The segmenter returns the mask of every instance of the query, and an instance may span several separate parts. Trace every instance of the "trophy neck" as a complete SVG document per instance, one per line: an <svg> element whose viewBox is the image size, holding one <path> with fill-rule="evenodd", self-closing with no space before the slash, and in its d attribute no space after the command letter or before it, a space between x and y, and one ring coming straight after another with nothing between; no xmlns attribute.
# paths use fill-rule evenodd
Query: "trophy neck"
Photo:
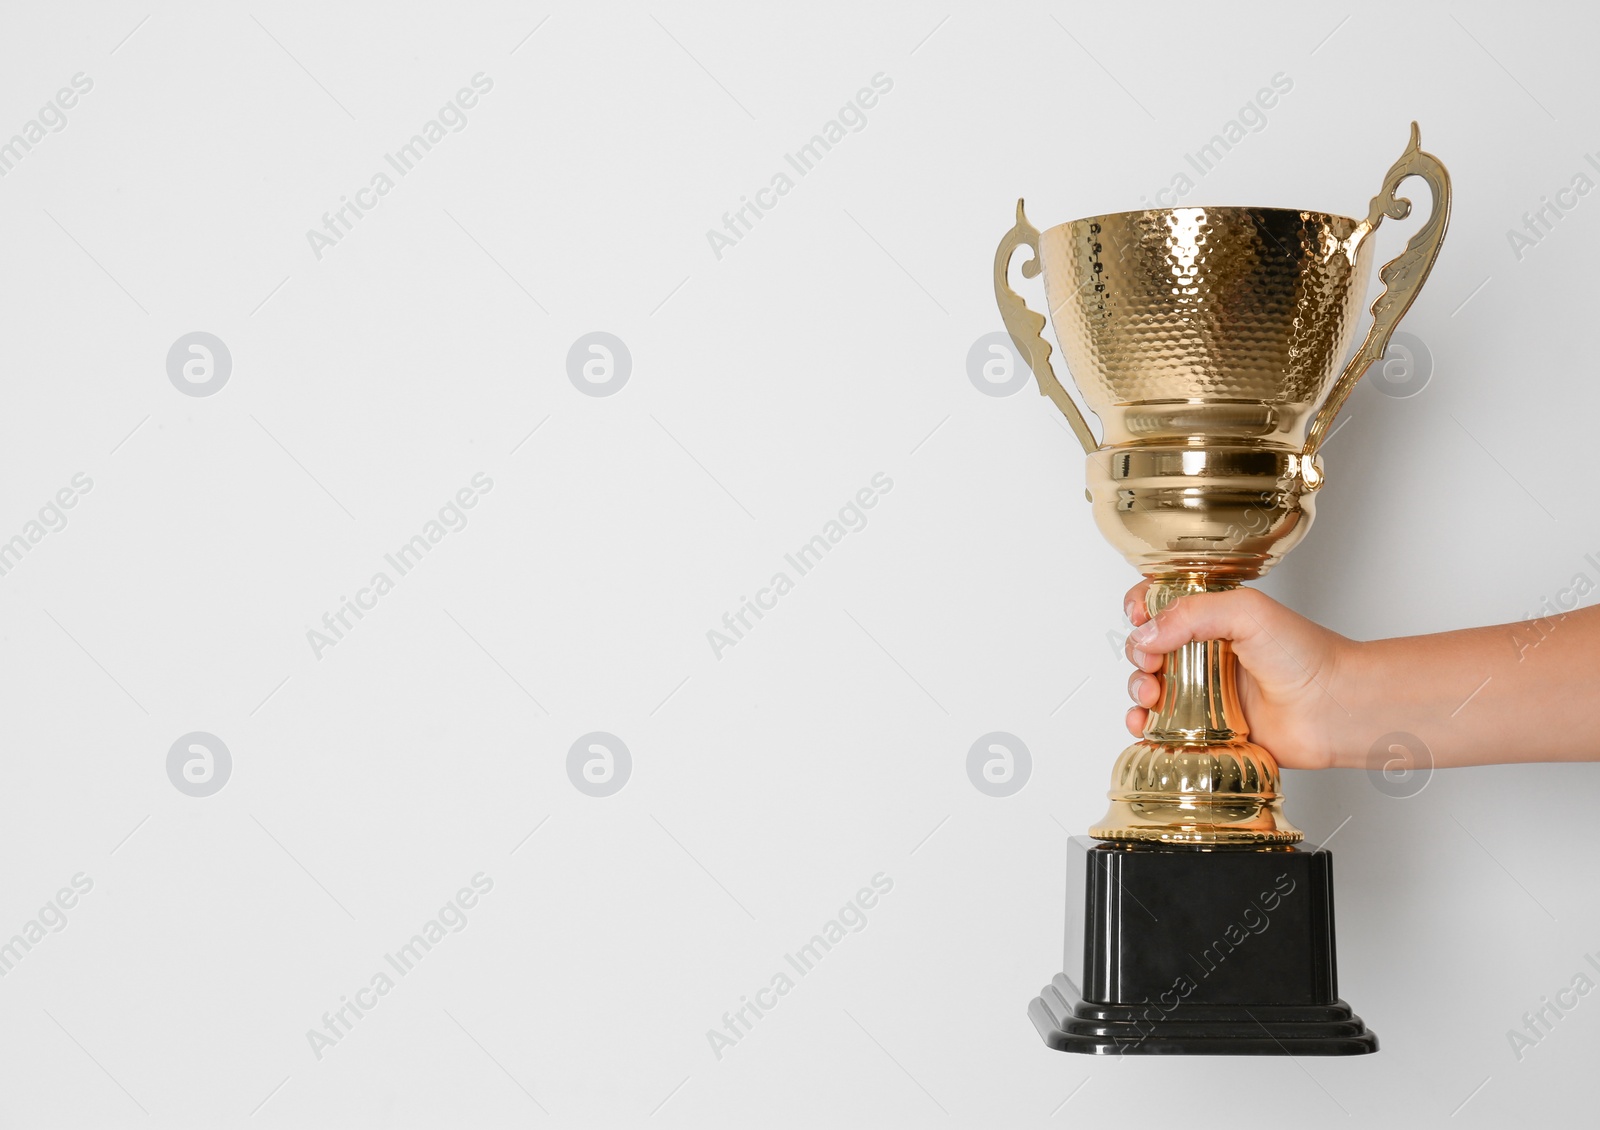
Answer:
<svg viewBox="0 0 1600 1130"><path fill-rule="evenodd" d="M1143 736L1147 741L1177 743L1189 742L1226 743L1245 740L1249 732L1237 695L1236 660L1230 642L1223 640L1191 641L1166 657L1162 697L1151 713ZM1147 591L1146 606L1152 617L1183 596L1195 593L1224 591L1237 587L1235 580L1192 574L1156 580Z"/></svg>

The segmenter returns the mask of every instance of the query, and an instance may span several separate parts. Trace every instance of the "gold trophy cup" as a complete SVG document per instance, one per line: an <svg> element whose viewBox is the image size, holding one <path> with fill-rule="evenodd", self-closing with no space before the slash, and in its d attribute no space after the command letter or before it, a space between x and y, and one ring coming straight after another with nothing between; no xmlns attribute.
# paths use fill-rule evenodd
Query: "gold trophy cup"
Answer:
<svg viewBox="0 0 1600 1130"><path fill-rule="evenodd" d="M1000 242L993 270L996 296L1007 330L1046 395L1061 409L1088 455L1087 490L1100 531L1151 583L1146 604L1153 615L1184 594L1228 589L1263 575L1308 532L1323 474L1318 450L1333 419L1363 373L1379 358L1436 261L1450 213L1450 180L1444 165L1422 149L1415 122L1408 147L1389 171L1364 220L1306 210L1244 207L1175 207L1096 216L1036 231L1018 200L1015 225ZM1227 641L1200 641L1171 654L1143 738L1123 751L1113 768L1109 810L1089 834L1104 841L1200 845L1292 844L1303 838L1283 813L1277 764L1269 751L1249 741L1236 693L1234 657ZM1412 175L1428 182L1433 210L1399 255L1384 266L1368 332L1342 370L1337 363L1353 342L1375 255L1373 235L1384 218L1405 219L1412 206L1396 189ZM1085 403L1103 424L1103 440L1094 435L1052 368L1043 317L1030 310L1008 281L1009 264L1019 246L1034 252L1021 271L1029 279L1043 272L1048 307L1068 368Z"/></svg>
<svg viewBox="0 0 1600 1130"><path fill-rule="evenodd" d="M1423 151L1414 122L1409 147L1390 169L1364 220L1296 209L1183 207L1103 215L1036 231L1018 203L1016 224L1000 243L994 266L996 296L1007 328L1045 394L1062 410L1088 455L1088 494L1101 532L1151 581L1146 602L1152 615L1185 594L1227 589L1261 576L1307 534L1323 474L1318 452L1335 415L1367 368L1379 358L1437 258L1448 220L1451 184L1443 165ZM1238 701L1231 644L1214 640L1193 642L1166 657L1161 694L1142 736L1115 762L1106 816L1070 847L1082 888L1069 896L1066 965L1028 1009L1048 1047L1087 1054L1364 1054L1378 1050L1377 1038L1337 995L1331 855L1298 847L1303 835L1284 818L1276 760L1249 739ZM1347 364L1374 259L1374 233L1385 216L1402 220L1412 206L1395 191L1411 175L1428 182L1433 210L1400 255L1384 266L1372 324ZM1081 397L1104 425L1099 442L1052 370L1043 317L1032 312L1007 281L1011 257L1023 245L1032 250L1023 276L1043 275L1051 319Z"/></svg>

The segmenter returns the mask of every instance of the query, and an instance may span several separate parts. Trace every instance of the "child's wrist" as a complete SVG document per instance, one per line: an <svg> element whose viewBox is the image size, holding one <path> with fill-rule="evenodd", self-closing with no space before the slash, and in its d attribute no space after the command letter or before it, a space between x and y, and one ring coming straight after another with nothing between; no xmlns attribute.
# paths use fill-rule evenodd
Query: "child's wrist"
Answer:
<svg viewBox="0 0 1600 1130"><path fill-rule="evenodd" d="M1340 637L1335 644L1330 663L1328 687L1331 761L1334 768L1367 768L1372 744L1383 733L1372 728L1382 711L1382 704L1371 699L1371 689L1384 681L1379 671L1381 659L1369 644Z"/></svg>

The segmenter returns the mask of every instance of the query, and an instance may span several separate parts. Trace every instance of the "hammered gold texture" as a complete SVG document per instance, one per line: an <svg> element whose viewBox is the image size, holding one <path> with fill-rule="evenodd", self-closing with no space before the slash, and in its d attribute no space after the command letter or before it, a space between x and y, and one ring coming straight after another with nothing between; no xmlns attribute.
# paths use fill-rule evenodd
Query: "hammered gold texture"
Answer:
<svg viewBox="0 0 1600 1130"><path fill-rule="evenodd" d="M1167 422L1135 406L1177 401L1231 406L1246 430L1266 438L1276 432L1286 447L1303 438L1303 424L1330 385L1354 339L1371 270L1372 248L1366 224L1348 217L1288 209L1195 207L1120 213L1070 222L1042 232L1040 250L1049 308L1068 368L1088 405L1107 426L1107 444L1129 439L1205 430L1206 412ZM1240 414L1253 403L1272 410Z"/></svg>

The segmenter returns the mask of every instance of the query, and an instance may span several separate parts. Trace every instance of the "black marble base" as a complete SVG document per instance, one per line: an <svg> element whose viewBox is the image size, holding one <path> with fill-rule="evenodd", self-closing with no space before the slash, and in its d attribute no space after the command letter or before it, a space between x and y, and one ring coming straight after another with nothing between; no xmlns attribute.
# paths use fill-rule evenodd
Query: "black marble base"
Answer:
<svg viewBox="0 0 1600 1130"><path fill-rule="evenodd" d="M1377 1051L1377 1038L1337 995L1331 862L1328 852L1297 848L1249 849L1115 845L1074 837L1069 865L1069 912L1065 968L1029 1007L1029 1015L1049 1047L1088 1054L1233 1054L1344 1055Z"/></svg>

